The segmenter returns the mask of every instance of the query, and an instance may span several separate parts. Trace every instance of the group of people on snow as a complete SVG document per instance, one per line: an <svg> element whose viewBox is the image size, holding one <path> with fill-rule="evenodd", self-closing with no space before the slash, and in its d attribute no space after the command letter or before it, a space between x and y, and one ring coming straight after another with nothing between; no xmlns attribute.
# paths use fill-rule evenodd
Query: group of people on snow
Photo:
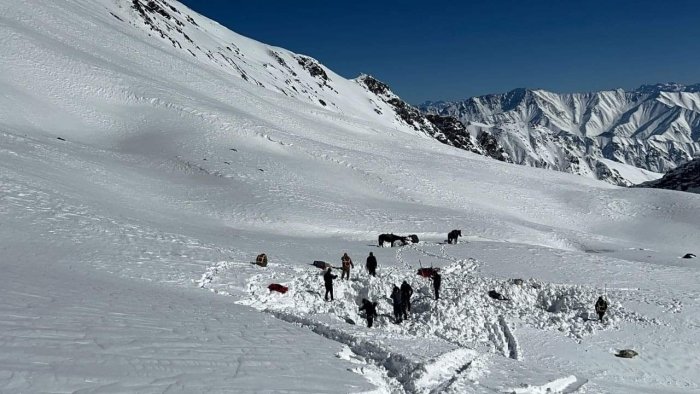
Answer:
<svg viewBox="0 0 700 394"><path fill-rule="evenodd" d="M390 297L392 301L395 321L397 324L404 320L408 319L408 315L411 310L411 297L413 294L413 289L408 282L404 280L400 287L394 285ZM328 266L323 276L324 278L325 292L324 299L328 302L330 297L330 301L334 301L333 281L339 277L332 273L332 267ZM368 327L372 327L373 321L377 315L376 310L377 303L363 298L360 311L364 311L366 315ZM355 267L348 253L344 253L341 259L341 280L347 279L350 280L350 270ZM366 261L366 268L370 276L376 277L377 260L371 251ZM441 277L436 269L432 275L433 287L436 301L439 299L439 292L441 284Z"/></svg>
<svg viewBox="0 0 700 394"><path fill-rule="evenodd" d="M407 319L411 310L411 298L413 294L413 289L409 283L404 280L400 287L394 285L390 297L392 302L394 319L397 324ZM363 298L360 312L364 311L367 321L367 325L370 329L377 315L377 307L378 303ZM325 293L324 300L329 301L330 294L330 301L334 301L333 285L333 281L339 277L332 273L332 267L329 266L324 274ZM350 280L350 270L355 267L348 253L344 253L341 259L341 280L347 279ZM432 283L434 292L435 300L439 300L439 296L441 285L441 275L434 269L430 276ZM601 295L595 304L595 310L598 315L599 321L602 321L609 305ZM370 276L376 277L377 260L371 251L366 261L366 268ZM492 290L488 296L502 300L509 300L508 298L502 297L496 297L492 293L502 296Z"/></svg>

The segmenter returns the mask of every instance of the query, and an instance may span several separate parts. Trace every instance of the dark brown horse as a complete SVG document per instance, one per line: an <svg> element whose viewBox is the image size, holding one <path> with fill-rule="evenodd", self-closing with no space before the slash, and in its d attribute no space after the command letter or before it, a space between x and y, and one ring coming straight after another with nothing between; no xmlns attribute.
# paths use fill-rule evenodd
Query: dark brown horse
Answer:
<svg viewBox="0 0 700 394"><path fill-rule="evenodd" d="M459 236L460 238L462 235L461 230L453 230L448 233L448 244L452 244L452 243L456 244Z"/></svg>

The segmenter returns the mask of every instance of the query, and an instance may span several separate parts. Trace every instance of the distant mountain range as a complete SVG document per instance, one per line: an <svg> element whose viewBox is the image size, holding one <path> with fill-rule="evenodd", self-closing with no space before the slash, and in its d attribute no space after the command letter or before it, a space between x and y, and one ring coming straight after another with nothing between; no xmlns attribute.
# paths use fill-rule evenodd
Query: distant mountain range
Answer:
<svg viewBox="0 0 700 394"><path fill-rule="evenodd" d="M654 175L643 172L630 173L628 169L619 167L620 162L651 172L664 173L700 155L700 84L686 86L674 83L667 84L645 85L633 91L615 90L586 93L559 94L543 90L517 89L507 93L481 96L453 102L427 102L418 106L424 114L451 116L459 119L469 133L478 136L485 133L493 136L511 160L515 163L591 176L616 184L625 185L636 183Z"/></svg>

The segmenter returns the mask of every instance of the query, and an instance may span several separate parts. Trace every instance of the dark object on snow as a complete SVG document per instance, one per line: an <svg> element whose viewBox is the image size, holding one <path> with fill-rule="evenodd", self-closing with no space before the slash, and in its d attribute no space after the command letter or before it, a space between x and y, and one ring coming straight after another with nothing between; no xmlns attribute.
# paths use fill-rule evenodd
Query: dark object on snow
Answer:
<svg viewBox="0 0 700 394"><path fill-rule="evenodd" d="M268 263L268 261L267 257L265 253L261 253L263 254L259 254L256 258L255 264L262 267L266 267Z"/></svg>
<svg viewBox="0 0 700 394"><path fill-rule="evenodd" d="M696 256L697 255L690 253L688 253L683 256L684 260L685 259L695 258Z"/></svg>
<svg viewBox="0 0 700 394"><path fill-rule="evenodd" d="M622 349L624 350L619 350L617 354L615 354L616 357L625 358L632 358L638 355L638 352L635 351L630 349Z"/></svg>
<svg viewBox="0 0 700 394"><path fill-rule="evenodd" d="M400 288L401 295L402 313L404 319L408 319L408 314L411 310L411 297L413 293L412 287L404 280Z"/></svg>
<svg viewBox="0 0 700 394"><path fill-rule="evenodd" d="M401 323L402 311L403 309L400 289L394 284L390 298L392 299L393 308L393 312L396 324Z"/></svg>
<svg viewBox="0 0 700 394"><path fill-rule="evenodd" d="M432 276L434 291L435 299L439 301L439 292L441 285L441 277L437 270L433 270Z"/></svg>
<svg viewBox="0 0 700 394"><path fill-rule="evenodd" d="M524 282L523 279L513 279L512 281L514 285L521 286L522 286Z"/></svg>
<svg viewBox="0 0 700 394"><path fill-rule="evenodd" d="M323 261L315 261L311 264L314 266L320 269L324 269L332 267L331 266L330 264Z"/></svg>
<svg viewBox="0 0 700 394"><path fill-rule="evenodd" d="M378 238L378 246L383 247L384 243L389 242L393 248L395 242L399 241L403 244L401 245L406 245L408 242L408 237L399 236L392 233L393 234L380 234Z"/></svg>
<svg viewBox="0 0 700 394"><path fill-rule="evenodd" d="M455 230L457 229L450 231L448 234L448 244L456 244L458 240L459 239L457 238L462 236L461 230Z"/></svg>
<svg viewBox="0 0 700 394"><path fill-rule="evenodd" d="M367 322L368 329L372 327L374 319L376 318L377 314L376 308L377 304L376 302L371 302L368 300L363 298L362 305L359 310L363 311L364 309Z"/></svg>
<svg viewBox="0 0 700 394"><path fill-rule="evenodd" d="M230 148L231 151L237 152L237 149L235 148Z"/></svg>
<svg viewBox="0 0 700 394"><path fill-rule="evenodd" d="M345 322L352 325L354 325L357 323L354 320L348 317L344 318Z"/></svg>
<svg viewBox="0 0 700 394"><path fill-rule="evenodd" d="M268 289L271 291L275 291L284 294L288 291L288 287L281 285L282 284L273 283L268 286Z"/></svg>
<svg viewBox="0 0 700 394"><path fill-rule="evenodd" d="M489 297L490 297L497 300L504 301L509 301L510 299L501 294L494 290L490 290L488 293Z"/></svg>
<svg viewBox="0 0 700 394"><path fill-rule="evenodd" d="M259 168L258 170L262 172L264 172L264 170Z"/></svg>
<svg viewBox="0 0 700 394"><path fill-rule="evenodd" d="M383 248L384 243L389 242L393 248L395 242L401 242L402 246L406 245L410 242L411 243L419 243L419 239L417 235L413 234L408 236L403 236L392 234L380 234L378 238L378 246Z"/></svg>
<svg viewBox="0 0 700 394"><path fill-rule="evenodd" d="M328 295L330 294L331 301L335 300L334 299L333 290L333 279L337 279L337 275L332 274L332 269L329 267L324 275L325 293L324 299L328 302Z"/></svg>
<svg viewBox="0 0 700 394"><path fill-rule="evenodd" d="M604 300L602 296L600 296L597 301L595 305L595 310L598 315L599 319L599 321L603 321L604 314L606 313L608 306L607 302Z"/></svg>
<svg viewBox="0 0 700 394"><path fill-rule="evenodd" d="M376 276L377 260L375 256L374 256L372 252L370 252L368 257L367 258L366 263L366 267L368 271L369 275L377 277Z"/></svg>
<svg viewBox="0 0 700 394"><path fill-rule="evenodd" d="M353 264L352 260L347 253L344 253L342 257L341 258L341 268L342 266L341 280L347 277L348 280L350 280L350 271L351 267L354 268L354 264Z"/></svg>
<svg viewBox="0 0 700 394"><path fill-rule="evenodd" d="M700 193L700 158L696 158L686 163L681 165L666 173L662 178L652 181L645 182L637 185L633 185L632 187L649 187L683 191L686 192Z"/></svg>
<svg viewBox="0 0 700 394"><path fill-rule="evenodd" d="M417 272L418 275L422 277L429 278L433 277L433 275L439 271L439 268L427 267L425 268L419 268Z"/></svg>
<svg viewBox="0 0 700 394"><path fill-rule="evenodd" d="M63 141L67 141L65 139L61 137L57 137L58 140Z"/></svg>

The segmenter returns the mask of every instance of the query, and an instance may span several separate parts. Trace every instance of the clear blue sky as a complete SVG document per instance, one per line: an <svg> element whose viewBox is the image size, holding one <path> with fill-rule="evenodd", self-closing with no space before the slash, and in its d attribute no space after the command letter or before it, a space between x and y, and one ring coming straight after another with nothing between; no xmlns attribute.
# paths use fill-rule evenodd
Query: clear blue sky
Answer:
<svg viewBox="0 0 700 394"><path fill-rule="evenodd" d="M409 102L418 103L427 100L454 100L482 94L503 92L519 87L542 88L560 92L590 91L616 87L635 88L642 84L671 81L689 84L700 82L700 1L495 1L341 1L317 0L279 1L181 0L184 4L243 35L313 57L344 77L353 78L362 73L369 73L389 84L396 93Z"/></svg>

